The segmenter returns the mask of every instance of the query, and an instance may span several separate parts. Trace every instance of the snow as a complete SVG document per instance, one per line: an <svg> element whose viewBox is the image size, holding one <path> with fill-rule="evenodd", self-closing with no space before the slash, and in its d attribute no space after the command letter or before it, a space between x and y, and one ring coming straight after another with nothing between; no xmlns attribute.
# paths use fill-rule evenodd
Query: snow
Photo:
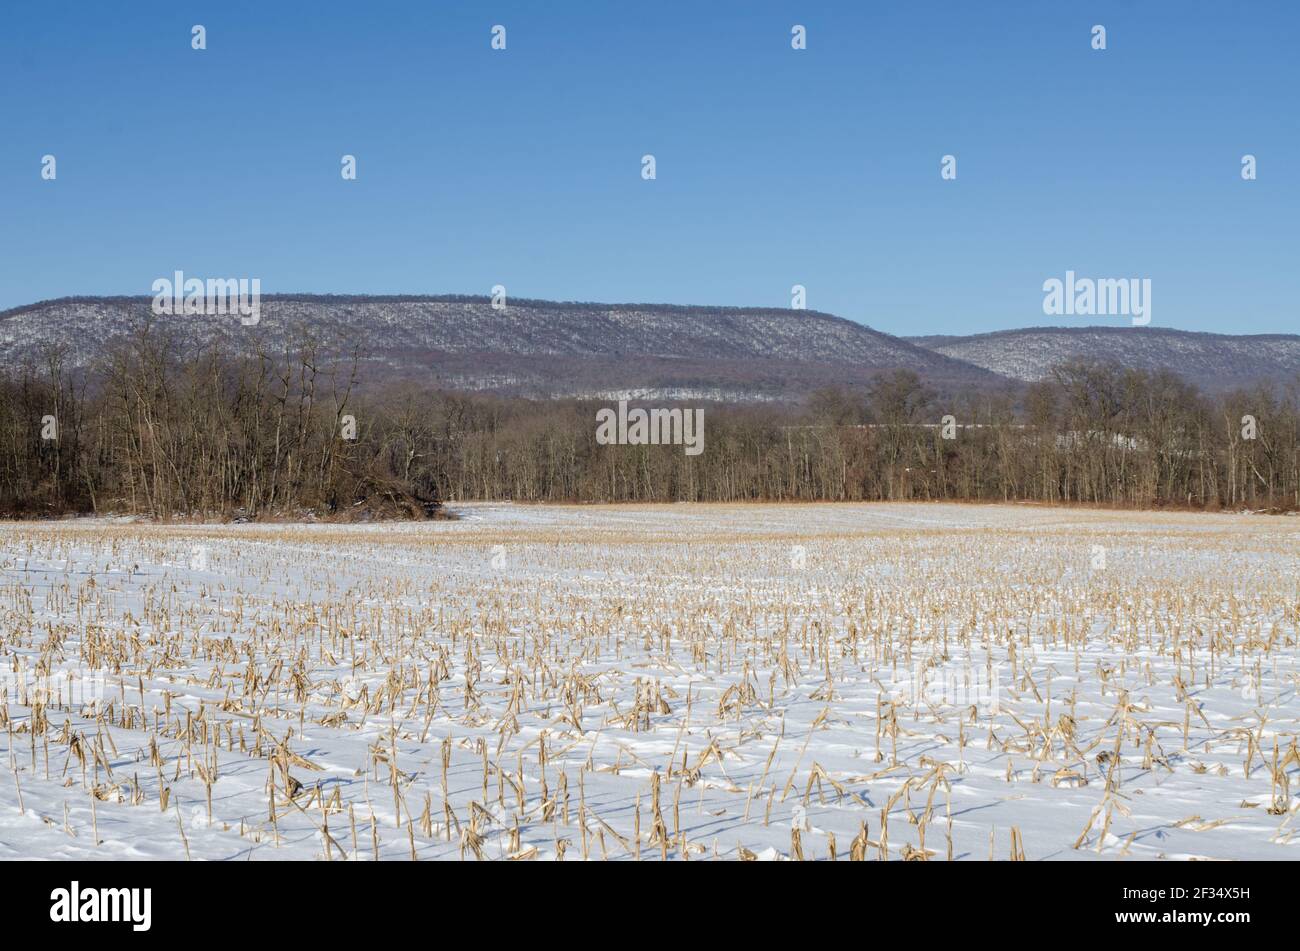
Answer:
<svg viewBox="0 0 1300 951"><path fill-rule="evenodd" d="M175 859L418 859L581 858L598 858L829 858L832 837L841 860L866 822L867 859L914 857L976 859L1008 857L1015 827L1028 859L1300 858L1297 738L1300 523L1281 517L934 504L707 506L535 506L456 503L459 521L358 525L162 525L105 519L0 525L0 664L7 722L0 735L0 858ZM45 731L32 734L39 671L50 673ZM300 790L292 799L269 755L280 749ZM651 810L657 776L665 843ZM881 848L881 811L888 810L887 852ZM1274 747L1286 784L1273 782ZM276 774L274 823L267 783Z"/></svg>
<svg viewBox="0 0 1300 951"><path fill-rule="evenodd" d="M1051 379L1053 367L1074 359L1093 360L1152 371L1174 367L1179 375L1208 391L1224 391L1262 380L1287 381L1300 369L1300 336L1277 334L1236 335L1181 331L1170 328L1126 326L1127 321L1112 326L1070 326L1008 330L962 337L909 337L909 342L1012 379L1031 382Z"/></svg>

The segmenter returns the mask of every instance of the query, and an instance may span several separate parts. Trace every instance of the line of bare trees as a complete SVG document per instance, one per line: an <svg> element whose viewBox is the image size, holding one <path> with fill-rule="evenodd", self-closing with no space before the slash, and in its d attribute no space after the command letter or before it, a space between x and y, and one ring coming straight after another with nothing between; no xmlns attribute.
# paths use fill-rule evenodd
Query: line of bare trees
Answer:
<svg viewBox="0 0 1300 951"><path fill-rule="evenodd" d="M882 374L866 392L822 390L797 407L707 406L703 452L695 457L672 445L598 445L594 437L597 403L572 400L543 402L432 391L411 386L361 391L356 353L329 352L306 337L292 353L175 352L166 340L143 336L108 355L92 374L67 372L57 349L42 364L0 378L0 514L40 516L80 512L144 514L155 517L425 517L449 499L513 499L521 501L680 501L950 499L1222 508L1300 509L1300 381L1210 398L1169 372L1148 373L1080 362L1059 366L1050 380L1011 393L974 392L942 402L913 373Z"/></svg>

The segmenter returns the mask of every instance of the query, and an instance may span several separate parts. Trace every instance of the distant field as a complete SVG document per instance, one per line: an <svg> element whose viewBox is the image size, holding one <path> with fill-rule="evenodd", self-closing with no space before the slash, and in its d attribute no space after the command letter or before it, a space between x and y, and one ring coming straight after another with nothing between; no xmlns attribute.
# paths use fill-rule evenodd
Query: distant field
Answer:
<svg viewBox="0 0 1300 951"><path fill-rule="evenodd" d="M1076 859L1300 858L1300 518L933 504L585 507L456 506L460 521L391 524L171 526L100 520L0 524L0 858L421 860L458 859Z"/></svg>

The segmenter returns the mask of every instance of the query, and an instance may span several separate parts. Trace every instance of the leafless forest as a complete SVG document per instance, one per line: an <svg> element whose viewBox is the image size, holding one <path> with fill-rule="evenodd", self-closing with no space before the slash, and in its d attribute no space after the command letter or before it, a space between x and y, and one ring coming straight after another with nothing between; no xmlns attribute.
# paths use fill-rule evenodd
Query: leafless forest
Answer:
<svg viewBox="0 0 1300 951"><path fill-rule="evenodd" d="M942 399L911 371L882 372L865 390L825 389L797 405L706 405L703 454L689 457L676 446L598 446L595 437L596 400L539 401L437 391L409 383L382 389L362 386L355 357L304 343L291 354L215 350L178 355L160 339L144 336L105 355L91 373L69 372L56 351L0 379L0 511L6 514L131 513L160 517L425 517L448 499L512 499L520 501L1013 500L1146 507L1293 509L1300 507L1300 380L1221 395L1205 395L1170 372L1145 372L1083 362L1058 366L1049 382Z"/></svg>

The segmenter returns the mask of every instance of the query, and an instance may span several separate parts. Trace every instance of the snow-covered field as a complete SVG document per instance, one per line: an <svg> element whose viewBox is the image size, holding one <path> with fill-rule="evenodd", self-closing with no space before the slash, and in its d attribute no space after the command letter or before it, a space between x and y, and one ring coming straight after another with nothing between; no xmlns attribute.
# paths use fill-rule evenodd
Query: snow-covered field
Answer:
<svg viewBox="0 0 1300 951"><path fill-rule="evenodd" d="M913 505L542 507L457 505L461 520L421 524L169 526L113 521L0 524L0 857L253 859L746 858L1081 859L1300 858L1300 645L1300 519L1262 516L1116 513L1015 506Z"/></svg>

